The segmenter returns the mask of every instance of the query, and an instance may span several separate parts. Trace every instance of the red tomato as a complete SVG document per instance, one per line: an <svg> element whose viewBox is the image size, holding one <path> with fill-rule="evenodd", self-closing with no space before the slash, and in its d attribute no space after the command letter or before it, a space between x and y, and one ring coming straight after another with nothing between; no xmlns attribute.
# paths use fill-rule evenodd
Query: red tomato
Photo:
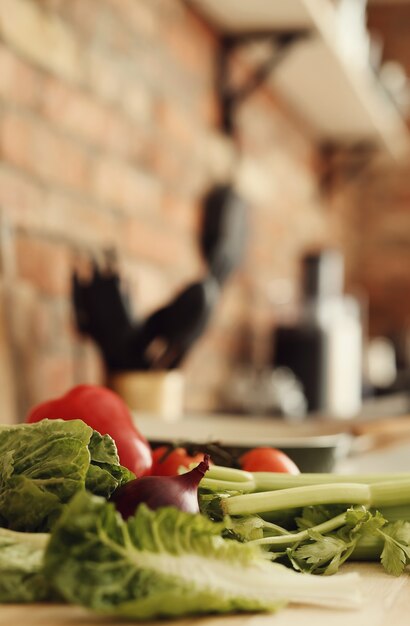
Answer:
<svg viewBox="0 0 410 626"><path fill-rule="evenodd" d="M191 456L187 452L184 448L180 447L172 449L168 446L161 446L153 450L153 464L151 474L155 476L176 476L180 467L188 467L194 463L199 463L203 461L204 455L201 453Z"/></svg>
<svg viewBox="0 0 410 626"><path fill-rule="evenodd" d="M266 472L275 472L282 473L299 474L300 472L296 464L282 451L274 448L266 447L259 447L251 450L242 455L239 460L242 469L251 472L257 472L261 471Z"/></svg>
<svg viewBox="0 0 410 626"><path fill-rule="evenodd" d="M152 458L151 449L147 441L135 427L128 407L119 395L107 388L93 385L79 385L72 389L62 397L45 402L33 408L25 419L27 423L37 422L43 419L60 419L67 420L80 419L102 435L109 434L116 443L120 462L138 477L149 473L152 465Z"/></svg>

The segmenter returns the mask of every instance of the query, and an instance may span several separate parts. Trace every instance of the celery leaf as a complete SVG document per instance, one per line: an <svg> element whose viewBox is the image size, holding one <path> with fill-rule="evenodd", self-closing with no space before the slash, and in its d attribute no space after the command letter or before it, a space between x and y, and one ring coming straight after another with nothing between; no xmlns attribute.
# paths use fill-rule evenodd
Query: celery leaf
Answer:
<svg viewBox="0 0 410 626"><path fill-rule="evenodd" d="M381 555L381 561L387 572L395 576L401 575L406 565L410 563L410 523L406 521L398 521L386 526L381 533L384 539L384 546Z"/></svg>

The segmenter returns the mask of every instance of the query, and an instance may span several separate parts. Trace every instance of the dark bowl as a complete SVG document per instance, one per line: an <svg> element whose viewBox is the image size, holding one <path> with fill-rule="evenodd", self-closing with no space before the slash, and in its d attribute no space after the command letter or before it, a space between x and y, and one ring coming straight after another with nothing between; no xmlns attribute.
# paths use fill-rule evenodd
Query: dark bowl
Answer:
<svg viewBox="0 0 410 626"><path fill-rule="evenodd" d="M350 438L343 435L330 435L321 437L306 437L301 440L287 441L279 439L273 442L256 441L246 445L231 444L220 441L188 441L181 439L149 439L152 449L162 446L180 446L186 448L189 454L193 455L199 452L209 453L213 462L219 465L240 468L239 458L254 447L270 447L280 449L290 457L296 464L301 472L314 473L332 472L335 468L339 459L344 458L349 450Z"/></svg>

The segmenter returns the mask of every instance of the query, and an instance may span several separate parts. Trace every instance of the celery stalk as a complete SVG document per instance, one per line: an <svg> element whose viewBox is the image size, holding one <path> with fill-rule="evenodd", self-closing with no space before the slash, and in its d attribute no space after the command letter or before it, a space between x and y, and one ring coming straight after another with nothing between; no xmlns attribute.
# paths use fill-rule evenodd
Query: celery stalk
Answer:
<svg viewBox="0 0 410 626"><path fill-rule="evenodd" d="M340 484L305 486L288 489L240 495L224 499L221 503L224 513L231 515L248 515L308 506L333 503L356 504L370 505L370 489L368 485L349 483Z"/></svg>
<svg viewBox="0 0 410 626"><path fill-rule="evenodd" d="M390 474L383 473L377 474L364 474L340 475L329 473L304 473L296 475L271 472L249 472L242 470L220 466L212 466L207 473L206 477L201 481L201 487L215 491L242 491L247 492L262 491L270 491L312 485L343 483L371 484L385 482L410 481L410 472L405 472Z"/></svg>
<svg viewBox="0 0 410 626"><path fill-rule="evenodd" d="M359 539L350 556L350 560L355 561L378 561L382 552L384 544L383 537L375 535L372 536L366 535Z"/></svg>
<svg viewBox="0 0 410 626"><path fill-rule="evenodd" d="M397 505L399 506L379 507L380 514L382 514L384 518L390 522L401 520L410 521L410 505Z"/></svg>
<svg viewBox="0 0 410 626"><path fill-rule="evenodd" d="M255 491L268 491L308 485L341 483L346 482L353 483L370 484L388 481L406 481L410 480L410 473L382 474L366 474L360 475L356 474L348 475L340 475L329 473L306 473L295 475L282 473L264 472L256 472L252 474L255 486Z"/></svg>
<svg viewBox="0 0 410 626"><path fill-rule="evenodd" d="M224 499L221 503L223 513L231 515L247 515L258 514L307 506L329 504L346 504L350 505L359 504L368 507L382 507L406 504L410 504L410 479L406 480L383 482L369 485L365 484L347 482L296 487L282 490L253 493L237 495Z"/></svg>
<svg viewBox="0 0 410 626"><path fill-rule="evenodd" d="M345 512L327 521L305 530L293 533L283 534L279 536L267 537L252 540L250 543L263 545L284 547L308 539L312 531L320 533L327 533L343 526L346 522L346 514Z"/></svg>

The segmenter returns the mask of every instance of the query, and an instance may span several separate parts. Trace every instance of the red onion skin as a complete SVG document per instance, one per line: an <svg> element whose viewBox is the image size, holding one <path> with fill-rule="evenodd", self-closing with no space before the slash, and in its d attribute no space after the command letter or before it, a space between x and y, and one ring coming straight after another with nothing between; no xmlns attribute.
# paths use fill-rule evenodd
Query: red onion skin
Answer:
<svg viewBox="0 0 410 626"><path fill-rule="evenodd" d="M195 514L199 512L198 495L198 484L209 468L209 455L204 455L204 460L196 467L184 474L169 477L159 476L148 476L135 479L118 488L111 497L117 509L125 520L133 515L140 504L144 503L152 510L168 506L174 506L182 511Z"/></svg>

